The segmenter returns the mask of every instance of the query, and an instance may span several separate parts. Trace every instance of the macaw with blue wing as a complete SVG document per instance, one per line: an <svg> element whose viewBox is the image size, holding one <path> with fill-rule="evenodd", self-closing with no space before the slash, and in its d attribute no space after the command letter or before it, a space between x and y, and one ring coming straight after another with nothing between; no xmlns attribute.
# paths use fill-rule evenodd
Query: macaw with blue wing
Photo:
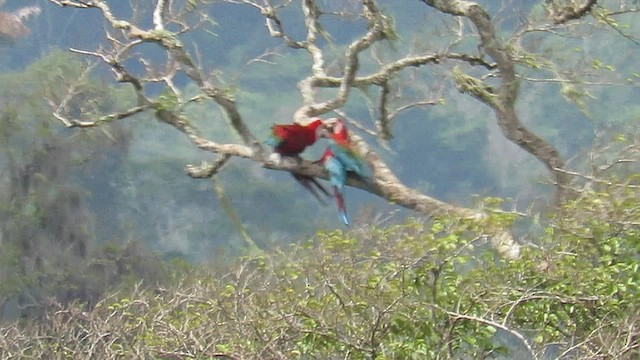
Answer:
<svg viewBox="0 0 640 360"><path fill-rule="evenodd" d="M313 145L322 134L327 132L327 128L321 119L317 119L306 125L301 125L296 123L290 124L276 124L271 128L272 134L264 143L273 147L275 153L282 156L294 157L300 159L300 154L309 146ZM323 193L326 197L330 197L328 192L315 178L298 174L292 173L292 176L320 202L326 204L319 192Z"/></svg>
<svg viewBox="0 0 640 360"><path fill-rule="evenodd" d="M350 142L348 131L342 119L336 118L327 120L327 124L331 124L331 132L329 140L329 148L337 159L344 164L347 171L351 171L355 173L368 183L371 183L371 171L361 155L357 151L354 144Z"/></svg>
<svg viewBox="0 0 640 360"><path fill-rule="evenodd" d="M325 168L329 173L331 183L334 189L334 193L340 217L346 226L350 225L344 200L344 189L347 177L347 173L350 171L355 173L368 183L372 181L371 171L363 159L356 150L354 145L350 141L348 131L342 119L335 118L326 121L327 124L331 124L331 133L321 135L329 138L329 145L322 156L321 160Z"/></svg>
<svg viewBox="0 0 640 360"><path fill-rule="evenodd" d="M350 224L349 218L347 214L343 194L347 176L347 171L344 165L328 147L322 156L321 161L327 171L329 172L330 182L333 188L339 214L345 225L349 226Z"/></svg>

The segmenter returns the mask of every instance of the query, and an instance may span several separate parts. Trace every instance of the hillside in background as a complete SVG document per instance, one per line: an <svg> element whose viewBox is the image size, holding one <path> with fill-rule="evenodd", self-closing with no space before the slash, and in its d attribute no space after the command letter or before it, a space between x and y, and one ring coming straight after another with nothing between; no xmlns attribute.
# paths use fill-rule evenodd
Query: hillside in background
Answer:
<svg viewBox="0 0 640 360"><path fill-rule="evenodd" d="M239 236L221 207L210 182L184 178L184 165L208 159L207 155L191 147L187 139L146 115L138 115L135 120L121 125L132 134L123 153L96 153L91 162L78 167L75 179L88 194L83 199L97 219L95 237L101 241L123 238L135 238L163 252L178 252L197 261L207 260L206 254L233 247L232 243L239 241ZM382 151L384 157L407 185L418 188L437 198L468 205L472 204L471 195L519 198L526 208L531 201L545 203L549 193L543 166L505 139L493 123L490 110L472 99L459 97L452 88L442 94L445 103L440 106L414 110L401 114L394 139L390 143L392 152ZM306 60L295 56L275 58L275 65L250 61L266 49L275 49L278 41L266 36L260 16L251 7L217 3L211 9L210 17L215 23L207 33L189 34L184 43L197 42L202 66L213 66L231 86L241 89L236 96L256 133L267 139L269 126L277 122L289 122L299 101L296 85L306 68ZM245 181L237 182L233 171L222 175L221 182L250 234L274 234L270 238L256 240L267 245L274 242L285 243L309 236L319 229L340 228L332 209L321 207L286 175L256 168ZM589 96L603 101L585 111L558 94L557 85L532 83L523 87L519 108L524 108L524 121L545 137L570 159L590 148L595 129L617 128L635 119L629 102L638 96L638 88L589 88ZM29 64L53 51L74 48L92 51L100 42L103 23L97 11L61 9L45 1L32 1L29 5L41 6L42 14L27 21L32 31L27 38L1 49L0 60L5 72L26 70ZM622 73L633 73L635 49L612 31L590 38L583 51L591 58ZM389 50L391 55L415 45L412 33L428 26L431 15L417 3L396 7L385 3L401 21L397 22L399 39ZM384 218L395 209L355 189L348 194L353 214L362 223L378 217ZM229 138L235 136L215 124L221 115L213 106L190 107L191 114L207 132ZM335 43L347 42L354 28L341 22L335 24ZM365 120L368 116L362 109L352 108L351 113ZM16 1L5 4L6 11L26 4ZM613 38L619 52L598 44L610 43ZM123 15L131 10L123 5L114 8ZM319 156L321 149L319 145L307 157ZM99 81L109 82L106 68ZM444 82L435 72L431 79L435 82ZM437 41L437 36L426 32L429 41ZM507 10L498 15L510 21ZM296 11L289 11L295 25Z"/></svg>
<svg viewBox="0 0 640 360"><path fill-rule="evenodd" d="M555 171L505 137L497 110L477 98L494 96L500 85L495 65L481 46L468 18L446 16L420 1L379 0L381 13L394 30L358 63L363 74L410 54L449 52L450 57L404 71L387 84L393 107L428 100L428 104L407 107L393 119L393 135L384 140L379 134L379 84L355 86L344 105L321 118L347 114L349 129L369 145L406 187L453 206L478 210L487 217L469 218L453 212L428 217L381 195L381 188L347 187L346 198L354 226L346 228L339 219L332 199L323 207L284 171L270 170L253 158L231 157L218 175L200 180L186 175L186 167L218 159L159 115L174 110L207 137L221 143L242 143L221 104L200 99L203 88L179 71L168 87L166 79L149 80L144 89L157 106L117 121L100 116L140 105L131 83L116 81L117 72L87 52L113 47L104 32L113 31L97 9L63 8L48 0L0 0L0 278L0 358L64 358L73 353L102 353L104 359L121 357L261 359L310 358L390 359L456 358L462 354L485 359L507 359L509 353L527 353L526 359L578 358L631 359L638 354L640 221L638 200L640 92L638 10L623 12L615 2L599 2L582 17L552 27L550 2L481 1L516 64L518 98L513 105L523 125L544 139L565 161L572 199L554 209ZM233 98L245 123L261 142L268 138L273 123L289 123L302 105L300 81L310 74L310 55L269 34L262 13L245 1L171 1L195 27L177 36L215 87ZM319 33L328 75L341 79L345 49L367 29L359 1L314 1L326 16ZM139 79L173 69L165 50L152 42L140 46L122 63ZM155 1L107 1L115 15L151 28ZM309 24L296 1L277 10L290 36L303 39ZM491 246L502 228L509 228L519 246L521 259L505 260ZM98 126L67 128L53 114L61 103L68 116L103 122ZM302 155L306 160L318 160L326 145L324 138ZM8 18L21 24L19 36L8 36ZM334 88L316 92L320 99L330 99ZM177 93L190 100L188 106L178 107ZM635 2L623 1L621 9L638 7ZM47 339L62 333L60 346ZM177 31L177 22L159 33ZM126 335L108 337L109 328ZM459 54L478 54L470 60Z"/></svg>

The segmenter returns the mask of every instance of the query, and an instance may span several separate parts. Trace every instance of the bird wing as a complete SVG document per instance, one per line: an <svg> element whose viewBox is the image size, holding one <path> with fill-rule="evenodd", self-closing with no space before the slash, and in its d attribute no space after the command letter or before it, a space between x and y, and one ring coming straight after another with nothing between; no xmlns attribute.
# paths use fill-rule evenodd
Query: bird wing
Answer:
<svg viewBox="0 0 640 360"><path fill-rule="evenodd" d="M312 145L315 141L315 130L296 124L288 124L284 125L274 125L272 128L272 136L265 142L268 144L275 147L277 152L283 155L293 156L302 153L306 147Z"/></svg>
<svg viewBox="0 0 640 360"><path fill-rule="evenodd" d="M328 156L324 161L324 166L329 173L330 179L330 183L337 188L337 189L341 194L343 191L346 180L346 170L344 164L335 157L333 156Z"/></svg>
<svg viewBox="0 0 640 360"><path fill-rule="evenodd" d="M339 161L343 164L347 171L352 171L364 179L369 179L371 176L370 170L364 161L358 153L354 151L350 144L344 142L330 141L329 143L329 147Z"/></svg>
<svg viewBox="0 0 640 360"><path fill-rule="evenodd" d="M333 187L339 215L345 225L349 226L350 222L346 210L345 202L343 197L344 187L346 180L346 170L343 164L335 157L331 155L327 155L324 161L324 165L330 176L330 181Z"/></svg>

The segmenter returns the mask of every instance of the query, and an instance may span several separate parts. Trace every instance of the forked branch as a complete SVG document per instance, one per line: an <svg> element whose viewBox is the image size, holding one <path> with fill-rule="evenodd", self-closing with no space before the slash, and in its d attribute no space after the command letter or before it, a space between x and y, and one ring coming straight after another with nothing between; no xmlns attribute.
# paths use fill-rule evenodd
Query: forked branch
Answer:
<svg viewBox="0 0 640 360"><path fill-rule="evenodd" d="M171 13L172 1L157 1L152 13L152 29L143 29L132 23L115 17L105 1L95 0L89 1L49 0L61 6L98 9L114 33L122 37L123 41L112 41L114 49L110 54L100 51L76 51L97 59L112 69L120 82L132 84L139 103L133 108L92 120L72 119L63 114L64 107L55 107L56 116L65 126L76 127L99 126L102 122L122 120L146 110L153 111L156 118L186 135L197 148L217 154L219 158L215 163L188 167L187 174L198 178L214 176L233 157L251 159L266 168L326 179L328 175L321 165L305 161L286 160L277 163L268 160L265 151L240 114L235 100L229 91L214 84L195 62L180 41L179 34L168 31L166 15ZM495 56L496 64L488 63L481 58L464 54L442 53L408 56L380 66L368 75L361 75L360 58L373 44L394 36L391 22L372 0L362 0L362 11L360 15L366 22L366 31L346 46L343 55L342 76L333 78L327 75L323 49L318 43L320 37L327 37L321 24L323 14L315 0L302 0L301 5L307 33L304 41L293 40L285 31L276 9L269 1L259 4L253 1L232 1L251 5L259 10L266 20L270 34L283 40L286 45L307 52L310 57L310 75L299 82L298 86L303 98L303 105L295 112L294 119L301 122L344 107L354 86L374 85L383 88L399 73L407 68L435 64L446 59L463 62L489 69L497 68L504 72L504 59ZM352 139L373 170L373 184L368 184L354 177L348 178L347 185L361 188L388 201L429 216L452 215L463 217L482 218L476 211L447 204L405 186L391 170L378 154L373 151L363 139L354 134ZM181 111L182 106L192 100L183 100L172 79L181 71L199 88L200 94L192 99L209 99L221 107L231 127L240 137L241 143L220 143L207 138L197 129ZM145 77L135 75L124 66L124 57L140 44L155 44L165 51L168 65L163 73ZM176 104L159 97L154 98L146 93L145 85L151 82L164 82L175 100ZM518 246L510 235L502 229L492 234L508 246L507 256L517 256ZM391 122L395 113L388 113L381 121L379 131L391 134ZM322 88L332 88L336 90L333 97L319 99L318 90ZM147 69L152 68L141 60Z"/></svg>

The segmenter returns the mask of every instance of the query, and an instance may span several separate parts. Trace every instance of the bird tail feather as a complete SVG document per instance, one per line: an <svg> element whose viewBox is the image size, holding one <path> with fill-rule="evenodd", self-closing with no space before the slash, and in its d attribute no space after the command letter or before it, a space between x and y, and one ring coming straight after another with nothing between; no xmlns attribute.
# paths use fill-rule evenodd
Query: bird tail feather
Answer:
<svg viewBox="0 0 640 360"><path fill-rule="evenodd" d="M329 193L315 178L297 174L292 174L295 179L308 191L324 206L327 204L325 200L322 197L319 192L323 193L327 197L331 196Z"/></svg>
<svg viewBox="0 0 640 360"><path fill-rule="evenodd" d="M335 196L339 214L343 222L346 226L350 226L350 222L347 213L344 201L342 194L338 191L337 187L334 187Z"/></svg>

